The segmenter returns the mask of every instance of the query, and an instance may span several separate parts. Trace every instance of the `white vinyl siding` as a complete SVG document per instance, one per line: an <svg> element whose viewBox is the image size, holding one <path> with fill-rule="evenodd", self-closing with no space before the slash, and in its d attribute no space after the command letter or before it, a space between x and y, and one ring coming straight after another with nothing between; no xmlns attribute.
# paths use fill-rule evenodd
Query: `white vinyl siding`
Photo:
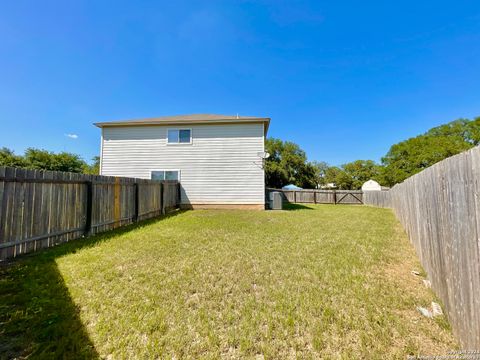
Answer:
<svg viewBox="0 0 480 360"><path fill-rule="evenodd" d="M173 127L160 125L150 126L103 127L101 175L136 177L150 179L152 171L159 170L178 169L181 173L182 197L181 202L185 204L264 204L264 174L260 153L264 151L264 123L251 123L247 124L191 125L192 143L186 146L167 146L167 130Z"/></svg>

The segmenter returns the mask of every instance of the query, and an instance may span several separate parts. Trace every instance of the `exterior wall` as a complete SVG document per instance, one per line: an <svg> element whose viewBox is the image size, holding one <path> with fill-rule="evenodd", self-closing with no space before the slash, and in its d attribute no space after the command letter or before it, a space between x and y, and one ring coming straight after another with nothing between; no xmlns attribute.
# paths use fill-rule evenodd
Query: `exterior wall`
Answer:
<svg viewBox="0 0 480 360"><path fill-rule="evenodd" d="M181 203L190 205L203 204L219 205L252 204L263 205L265 200L264 170L262 168L262 160L257 153L264 151L264 123L259 123L241 124L189 125L179 127L172 125L105 127L102 132L101 175L135 177L150 179L152 170L180 170L181 196ZM192 144L167 144L166 140L168 128L192 128Z"/></svg>

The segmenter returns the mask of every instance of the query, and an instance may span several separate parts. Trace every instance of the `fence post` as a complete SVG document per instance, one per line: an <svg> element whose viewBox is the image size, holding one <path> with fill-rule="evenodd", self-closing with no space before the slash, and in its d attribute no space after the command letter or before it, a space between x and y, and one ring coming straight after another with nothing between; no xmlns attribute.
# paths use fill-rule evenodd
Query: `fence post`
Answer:
<svg viewBox="0 0 480 360"><path fill-rule="evenodd" d="M176 208L180 207L181 199L181 187L180 182L177 182L176 186L177 190L177 195Z"/></svg>
<svg viewBox="0 0 480 360"><path fill-rule="evenodd" d="M86 197L87 195L86 204L86 219L85 223L84 236L88 236L91 231L92 217L93 194L93 188L92 181L87 181L86 184Z"/></svg>
<svg viewBox="0 0 480 360"><path fill-rule="evenodd" d="M334 204L336 205L337 204L337 200L336 191L334 188L333 192Z"/></svg>
<svg viewBox="0 0 480 360"><path fill-rule="evenodd" d="M294 189L294 203L298 202L296 200L296 192Z"/></svg>
<svg viewBox="0 0 480 360"><path fill-rule="evenodd" d="M164 215L166 211L165 210L165 187L163 183L160 183L159 186L160 186L160 190L161 210L161 214Z"/></svg>
<svg viewBox="0 0 480 360"><path fill-rule="evenodd" d="M314 204L316 204L316 193L318 192L314 191L313 190Z"/></svg>
<svg viewBox="0 0 480 360"><path fill-rule="evenodd" d="M138 222L139 210L139 193L138 184L136 181L134 184L134 217L133 221L136 222Z"/></svg>

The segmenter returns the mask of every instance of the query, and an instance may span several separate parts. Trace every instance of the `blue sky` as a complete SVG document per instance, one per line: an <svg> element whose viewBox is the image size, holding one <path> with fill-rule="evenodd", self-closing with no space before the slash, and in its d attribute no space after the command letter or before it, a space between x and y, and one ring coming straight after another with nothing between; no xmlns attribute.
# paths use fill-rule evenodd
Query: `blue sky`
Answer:
<svg viewBox="0 0 480 360"><path fill-rule="evenodd" d="M310 160L323 160L335 165L358 159L379 160L393 143L421 133L434 126L461 117L480 116L480 1L474 1L279 1L24 1L2 2L0 6L0 144L21 153L29 146L55 151L65 150L78 153L88 160L99 153L99 129L92 126L92 122L177 114L212 113L268 116L272 118L269 135L298 143L307 153Z"/></svg>

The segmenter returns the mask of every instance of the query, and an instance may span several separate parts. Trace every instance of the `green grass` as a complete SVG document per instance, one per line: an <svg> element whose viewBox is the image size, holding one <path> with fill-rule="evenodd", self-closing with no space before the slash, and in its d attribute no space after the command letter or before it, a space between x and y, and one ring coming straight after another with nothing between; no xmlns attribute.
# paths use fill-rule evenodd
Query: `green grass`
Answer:
<svg viewBox="0 0 480 360"><path fill-rule="evenodd" d="M442 318L434 320L424 318L414 309L417 305L428 306L435 297L410 270L421 269L410 245L390 210L359 206L320 205L316 206L293 206L291 211L190 211L86 240L81 240L27 257L0 271L0 356L6 358L28 356L35 358L177 358L265 358L404 359L407 354L439 354L456 347L447 322Z"/></svg>

